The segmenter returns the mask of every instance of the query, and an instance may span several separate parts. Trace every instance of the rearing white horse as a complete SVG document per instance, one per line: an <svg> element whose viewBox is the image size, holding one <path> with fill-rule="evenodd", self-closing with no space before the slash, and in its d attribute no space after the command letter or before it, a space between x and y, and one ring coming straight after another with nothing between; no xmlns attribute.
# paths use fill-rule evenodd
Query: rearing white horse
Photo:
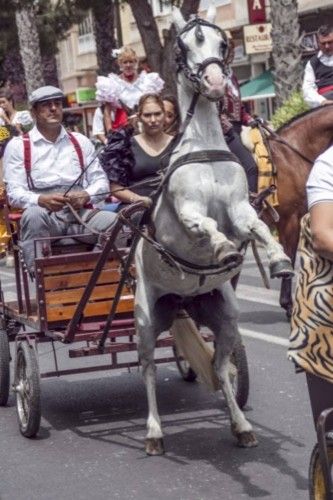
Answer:
<svg viewBox="0 0 333 500"><path fill-rule="evenodd" d="M271 276L285 276L291 272L291 264L281 247L272 237L266 225L259 220L248 200L248 187L244 171L228 150L220 126L215 101L223 96L226 83L223 61L227 47L225 33L212 23L215 16L215 7L210 7L206 21L197 18L186 24L179 10L175 10L174 20L178 33L178 96L185 128L183 136L172 156L165 180L152 215L156 241L168 252L166 261L158 251L145 240L140 240L136 253L137 283L135 313L139 343L138 349L147 390L149 413L147 424L146 452L151 455L163 453L162 429L156 402L154 351L156 339L161 332L169 329L180 307L186 310L195 321L210 328L215 335L216 343L214 366L229 409L232 430L240 446L251 447L257 444L252 428L237 405L228 376L229 358L238 334L237 322L238 312L235 294L228 280L239 271L242 259L238 251L240 243L253 238L261 241L266 249L270 265Z"/></svg>

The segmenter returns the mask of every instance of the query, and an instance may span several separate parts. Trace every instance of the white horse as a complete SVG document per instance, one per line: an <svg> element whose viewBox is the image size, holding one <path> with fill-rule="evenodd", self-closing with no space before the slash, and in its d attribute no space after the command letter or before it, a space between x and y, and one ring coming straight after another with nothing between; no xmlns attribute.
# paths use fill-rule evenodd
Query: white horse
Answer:
<svg viewBox="0 0 333 500"><path fill-rule="evenodd" d="M210 7L207 17L208 21L197 18L186 24L179 10L175 10L174 20L178 33L178 96L185 128L182 138L172 156L165 180L152 215L156 241L167 252L164 256L144 238L139 242L136 253L137 285L135 300L135 315L139 342L138 349L147 391L149 413L147 424L146 452L151 455L163 454L163 435L156 402L154 351L156 339L161 332L169 329L180 307L186 310L195 321L210 328L215 335L216 345L213 366L219 379L229 409L232 431L241 447L257 446L257 442L251 426L238 406L233 393L228 373L229 360L238 332L237 324L238 312L235 294L228 280L240 270L241 257L237 249L240 243L254 238L263 243L266 249L273 277L291 273L291 265L281 246L274 240L265 224L259 220L248 200L248 188L244 170L232 157L226 145L219 121L215 101L223 96L226 80L223 63L226 47L226 38L222 30L212 24L216 7Z"/></svg>

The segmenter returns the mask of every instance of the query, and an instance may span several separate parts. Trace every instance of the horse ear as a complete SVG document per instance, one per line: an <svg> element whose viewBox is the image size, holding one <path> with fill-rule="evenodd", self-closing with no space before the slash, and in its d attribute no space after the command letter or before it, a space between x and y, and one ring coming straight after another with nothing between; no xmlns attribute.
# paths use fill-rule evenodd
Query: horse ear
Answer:
<svg viewBox="0 0 333 500"><path fill-rule="evenodd" d="M183 29L186 24L186 22L183 17L181 12L180 9L176 8L173 8L172 13L173 21L175 25L177 32L179 32Z"/></svg>
<svg viewBox="0 0 333 500"><path fill-rule="evenodd" d="M211 1L209 7L207 11L206 20L211 23L213 24L215 22L216 14L216 6L214 1L212 0Z"/></svg>

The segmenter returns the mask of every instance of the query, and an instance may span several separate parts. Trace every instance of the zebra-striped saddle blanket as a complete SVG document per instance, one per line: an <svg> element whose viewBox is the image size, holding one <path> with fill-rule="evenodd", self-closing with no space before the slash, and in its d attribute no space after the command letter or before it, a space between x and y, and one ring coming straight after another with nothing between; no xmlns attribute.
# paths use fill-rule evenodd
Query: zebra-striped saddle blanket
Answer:
<svg viewBox="0 0 333 500"><path fill-rule="evenodd" d="M333 382L333 263L317 255L313 250L310 226L310 217L308 213L303 218L301 222L300 253L300 266L291 321L291 331L288 355L289 359L293 360L298 370L304 370Z"/></svg>

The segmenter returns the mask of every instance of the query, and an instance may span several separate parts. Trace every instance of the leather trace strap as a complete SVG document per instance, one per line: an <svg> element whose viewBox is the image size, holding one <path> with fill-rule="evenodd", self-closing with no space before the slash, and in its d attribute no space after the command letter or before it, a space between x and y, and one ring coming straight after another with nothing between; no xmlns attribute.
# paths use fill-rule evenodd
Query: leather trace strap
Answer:
<svg viewBox="0 0 333 500"><path fill-rule="evenodd" d="M32 161L31 148L31 141L29 133L23 133L23 153L24 167L26 171L27 179L28 186L31 191L35 188L31 174ZM81 170L84 170L84 161L82 149L76 137L72 133L68 132L68 136L77 154Z"/></svg>

